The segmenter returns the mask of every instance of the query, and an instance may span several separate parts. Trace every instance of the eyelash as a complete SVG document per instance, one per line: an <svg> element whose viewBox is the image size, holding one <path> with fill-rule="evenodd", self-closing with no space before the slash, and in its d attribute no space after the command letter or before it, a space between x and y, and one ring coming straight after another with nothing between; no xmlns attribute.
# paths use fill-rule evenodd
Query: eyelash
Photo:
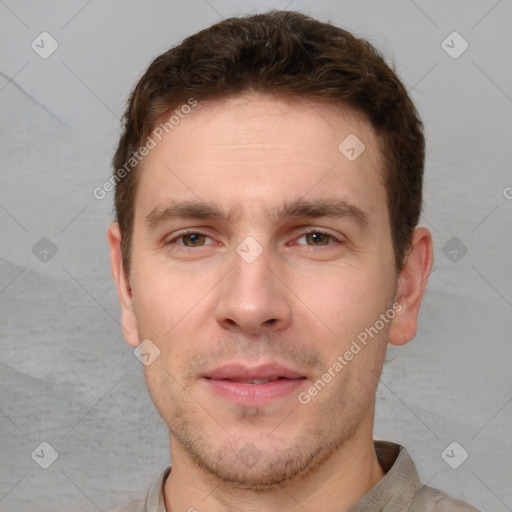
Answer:
<svg viewBox="0 0 512 512"><path fill-rule="evenodd" d="M194 234L201 235L211 238L208 234L195 230L188 230L181 233L169 240L165 240L165 245L169 245L173 244L178 240L188 235ZM297 239L299 239L308 234L313 233L318 234L325 235L336 242L342 244L343 242L335 237L331 234L317 229L311 229L311 228L301 232ZM187 249L193 249L205 246L190 247L185 245L177 244L180 248ZM319 246L304 244L299 244L308 246L306 247L319 248L326 246ZM336 245L331 243L326 245Z"/></svg>

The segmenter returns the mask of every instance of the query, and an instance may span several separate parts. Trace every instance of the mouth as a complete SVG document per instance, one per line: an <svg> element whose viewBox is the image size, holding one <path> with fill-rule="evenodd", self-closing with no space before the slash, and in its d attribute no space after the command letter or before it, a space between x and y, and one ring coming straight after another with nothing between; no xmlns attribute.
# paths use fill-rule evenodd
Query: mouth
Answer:
<svg viewBox="0 0 512 512"><path fill-rule="evenodd" d="M278 380L297 380L303 377L299 377L296 379L290 379L283 377L276 377L274 378L255 378L247 380L248 379L216 379L219 380L224 380L241 384L257 385L266 384L270 382L274 382Z"/></svg>
<svg viewBox="0 0 512 512"><path fill-rule="evenodd" d="M294 369L278 364L268 364L255 367L241 364L231 364L214 369L201 375L201 379L210 391L216 395L235 404L255 406L264 405L276 400L284 398L296 392L305 385L307 377Z"/></svg>

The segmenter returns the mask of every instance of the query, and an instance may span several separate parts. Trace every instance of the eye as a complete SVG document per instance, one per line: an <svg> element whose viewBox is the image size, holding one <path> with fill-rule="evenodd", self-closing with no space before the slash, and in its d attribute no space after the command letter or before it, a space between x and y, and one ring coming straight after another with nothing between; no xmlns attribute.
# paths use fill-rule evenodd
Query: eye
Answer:
<svg viewBox="0 0 512 512"><path fill-rule="evenodd" d="M331 234L313 229L303 232L301 236L296 240L300 240L301 238L305 238L307 244L298 244L301 245L309 245L315 247L319 247L327 245L333 245L332 243L328 243L329 239L335 240L337 242L342 243Z"/></svg>
<svg viewBox="0 0 512 512"><path fill-rule="evenodd" d="M211 245L206 243L206 239L211 239L207 234L192 230L182 232L170 239L165 241L165 245L176 245L182 247L189 248L202 247L206 245ZM296 239L296 242L304 238L307 243L298 243L298 245L306 245L312 247L320 247L330 245L344 243L329 233L317 230L318 229L310 229L303 232L300 237Z"/></svg>
<svg viewBox="0 0 512 512"><path fill-rule="evenodd" d="M188 232L183 232L171 239L165 241L166 245L174 244L179 240L183 240L184 243L177 243L177 245L191 248L195 247L199 247L203 246L206 238L210 238L205 234L200 232L194 231L186 231Z"/></svg>

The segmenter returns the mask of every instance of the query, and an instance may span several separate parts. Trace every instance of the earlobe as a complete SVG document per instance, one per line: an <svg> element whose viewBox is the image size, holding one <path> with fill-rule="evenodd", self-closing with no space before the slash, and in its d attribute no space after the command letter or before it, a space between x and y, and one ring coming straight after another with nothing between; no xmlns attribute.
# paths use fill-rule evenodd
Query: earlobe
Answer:
<svg viewBox="0 0 512 512"><path fill-rule="evenodd" d="M433 263L433 251L432 236L428 229L423 227L415 229L409 250L403 267L398 278L398 283L396 297L396 301L402 307L393 320L389 334L389 343L396 345L402 345L412 340L417 331L417 320L423 296Z"/></svg>
<svg viewBox="0 0 512 512"><path fill-rule="evenodd" d="M129 280L129 277L125 271L122 258L121 245L122 236L117 222L112 222L107 229L107 238L110 249L110 255L111 269L120 302L122 318L121 320L123 332L125 339L129 345L135 347L139 345L137 323L135 313L133 307L133 295Z"/></svg>

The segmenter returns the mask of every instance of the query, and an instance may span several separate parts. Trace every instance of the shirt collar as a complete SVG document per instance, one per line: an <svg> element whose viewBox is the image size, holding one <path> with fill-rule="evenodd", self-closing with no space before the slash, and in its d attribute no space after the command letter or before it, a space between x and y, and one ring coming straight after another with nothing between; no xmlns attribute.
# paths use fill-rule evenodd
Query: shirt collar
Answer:
<svg viewBox="0 0 512 512"><path fill-rule="evenodd" d="M165 482L171 470L171 466L169 466L162 471L157 479L153 484L148 493L146 499L144 506L144 512L167 512L165 507L164 494L164 488Z"/></svg>
<svg viewBox="0 0 512 512"><path fill-rule="evenodd" d="M347 512L365 512L369 511L396 512L409 509L418 493L424 486L421 482L413 461L407 451L403 446L394 443L383 441L373 441L379 462L386 473L382 479L373 487L354 505Z"/></svg>
<svg viewBox="0 0 512 512"><path fill-rule="evenodd" d="M408 509L423 486L421 482L413 461L405 448L397 444L385 441L373 441L379 462L386 475L373 487L354 505L347 512L366 512L370 511L391 512L397 512ZM164 489L165 481L171 470L171 466L167 466L161 473L152 486L147 496L143 512L166 512L164 497Z"/></svg>

